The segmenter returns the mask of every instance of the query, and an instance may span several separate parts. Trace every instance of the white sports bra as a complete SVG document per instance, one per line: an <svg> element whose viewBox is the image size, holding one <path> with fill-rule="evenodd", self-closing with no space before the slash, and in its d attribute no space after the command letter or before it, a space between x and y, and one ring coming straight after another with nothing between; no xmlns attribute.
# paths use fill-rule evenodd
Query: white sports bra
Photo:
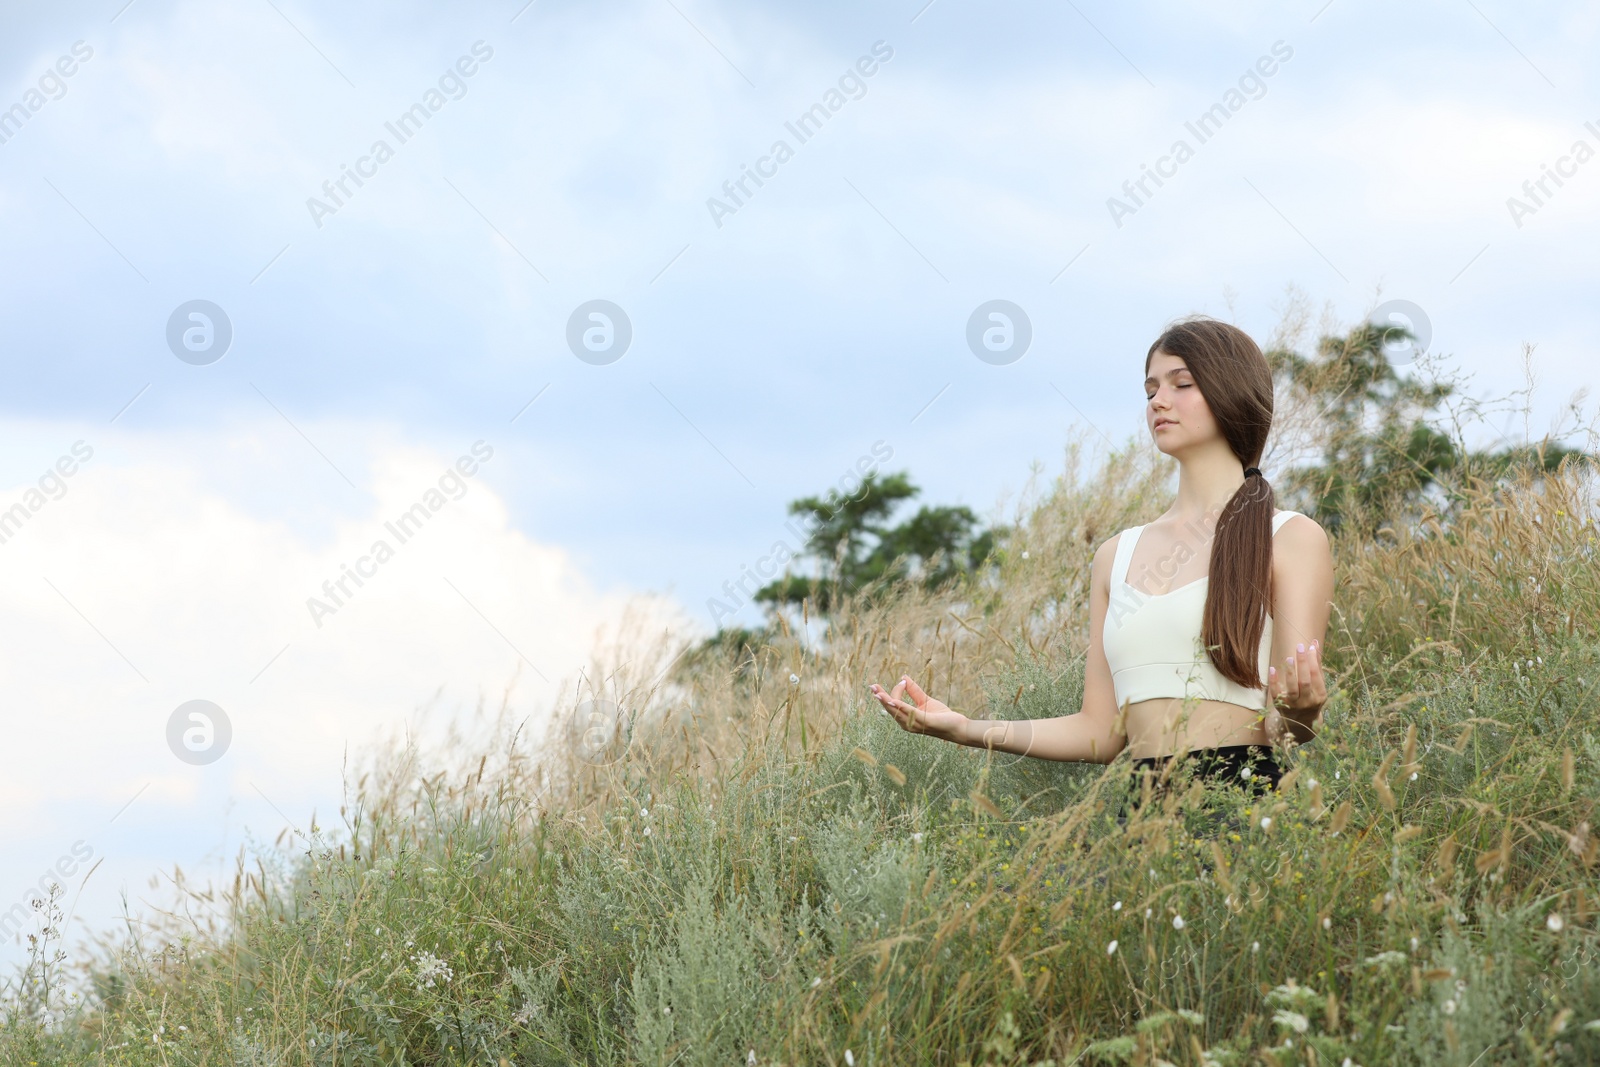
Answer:
<svg viewBox="0 0 1600 1067"><path fill-rule="evenodd" d="M1246 688L1220 674L1201 644L1200 633L1209 575L1160 594L1146 594L1125 581L1133 553L1144 525L1123 530L1115 553L1110 578L1110 594L1101 643L1111 670L1117 707L1153 698L1193 698L1233 703L1256 711L1264 707L1273 632L1273 618L1268 610L1258 652L1259 688ZM1291 516L1301 513L1284 509L1272 517L1273 535Z"/></svg>

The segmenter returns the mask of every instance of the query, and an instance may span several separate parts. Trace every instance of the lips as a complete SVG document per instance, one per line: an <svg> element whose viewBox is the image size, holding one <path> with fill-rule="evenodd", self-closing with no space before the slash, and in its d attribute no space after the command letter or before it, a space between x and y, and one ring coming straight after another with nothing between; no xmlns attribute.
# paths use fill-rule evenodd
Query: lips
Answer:
<svg viewBox="0 0 1600 1067"><path fill-rule="evenodd" d="M1153 429L1159 429L1164 426L1175 425L1174 420L1164 419L1157 419L1153 426Z"/></svg>

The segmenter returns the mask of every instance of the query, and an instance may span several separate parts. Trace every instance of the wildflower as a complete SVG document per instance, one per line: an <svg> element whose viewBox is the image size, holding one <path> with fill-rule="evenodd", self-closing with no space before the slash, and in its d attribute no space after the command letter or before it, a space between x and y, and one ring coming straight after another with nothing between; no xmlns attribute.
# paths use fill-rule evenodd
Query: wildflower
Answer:
<svg viewBox="0 0 1600 1067"><path fill-rule="evenodd" d="M1331 917L1325 915L1322 919L1322 925L1325 930L1331 929Z"/></svg>
<svg viewBox="0 0 1600 1067"><path fill-rule="evenodd" d="M1145 918L1148 919L1152 916L1152 908L1147 908L1145 912Z"/></svg>
<svg viewBox="0 0 1600 1067"><path fill-rule="evenodd" d="M844 1055L847 1067L854 1067L854 1059L852 1051L847 1048Z"/></svg>
<svg viewBox="0 0 1600 1067"><path fill-rule="evenodd" d="M1116 912L1121 910L1123 906L1123 902L1119 900L1114 903L1112 910Z"/></svg>
<svg viewBox="0 0 1600 1067"><path fill-rule="evenodd" d="M1024 550L1021 554L1021 558L1025 560L1030 558L1028 550Z"/></svg>
<svg viewBox="0 0 1600 1067"><path fill-rule="evenodd" d="M1241 768L1240 773L1241 778L1248 780L1254 775L1251 768L1249 766Z"/></svg>
<svg viewBox="0 0 1600 1067"><path fill-rule="evenodd" d="M1447 1015L1454 1015L1457 1006L1455 999L1446 999L1441 1006L1441 1010Z"/></svg>
<svg viewBox="0 0 1600 1067"><path fill-rule="evenodd" d="M1306 1033L1309 1027L1309 1020L1300 1013L1285 1009L1278 1009L1274 1014L1273 1021L1280 1026L1298 1033Z"/></svg>
<svg viewBox="0 0 1600 1067"><path fill-rule="evenodd" d="M820 985L822 980L820 976L815 976L811 984L811 988L815 988Z"/></svg>
<svg viewBox="0 0 1600 1067"><path fill-rule="evenodd" d="M1106 951L1108 956L1115 954L1119 943L1115 938L1109 943Z"/></svg>
<svg viewBox="0 0 1600 1067"><path fill-rule="evenodd" d="M752 1067L757 1063L756 1055L752 1047L749 1051L747 1057L747 1064L752 1065Z"/></svg>
<svg viewBox="0 0 1600 1067"><path fill-rule="evenodd" d="M1411 951L1416 952L1420 945L1420 940L1414 936L1410 940Z"/></svg>
<svg viewBox="0 0 1600 1067"><path fill-rule="evenodd" d="M1405 961L1405 954L1392 950L1388 950L1366 958L1366 963L1370 965L1383 965L1391 963L1401 963Z"/></svg>
<svg viewBox="0 0 1600 1067"><path fill-rule="evenodd" d="M415 977L418 991L433 987L437 981L450 982L453 977L453 971L447 962L430 952L425 950L410 957L416 968Z"/></svg>
<svg viewBox="0 0 1600 1067"><path fill-rule="evenodd" d="M663 1015L671 1015L671 1010L670 1006L663 1006Z"/></svg>
<svg viewBox="0 0 1600 1067"><path fill-rule="evenodd" d="M1175 930L1183 930L1185 923L1181 915L1174 915L1172 922L1172 924Z"/></svg>
<svg viewBox="0 0 1600 1067"><path fill-rule="evenodd" d="M1418 772L1413 771L1410 776L1409 780L1414 781L1418 779Z"/></svg>
<svg viewBox="0 0 1600 1067"><path fill-rule="evenodd" d="M1270 816L1263 816L1260 821L1260 825L1263 830L1270 830L1272 824L1272 820Z"/></svg>
<svg viewBox="0 0 1600 1067"><path fill-rule="evenodd" d="M911 836L912 842L920 843L923 838L923 832L912 832Z"/></svg>
<svg viewBox="0 0 1600 1067"><path fill-rule="evenodd" d="M651 828L647 826L644 828L643 835L646 836L651 836Z"/></svg>
<svg viewBox="0 0 1600 1067"><path fill-rule="evenodd" d="M1564 927L1564 919L1559 913L1552 913L1547 917L1546 924L1548 929L1553 932L1560 932Z"/></svg>
<svg viewBox="0 0 1600 1067"><path fill-rule="evenodd" d="M788 836L788 841L792 843L797 841L797 837L793 835Z"/></svg>
<svg viewBox="0 0 1600 1067"><path fill-rule="evenodd" d="M1342 770L1336 770L1336 776L1335 774L1336 779L1342 778Z"/></svg>
<svg viewBox="0 0 1600 1067"><path fill-rule="evenodd" d="M641 808L640 812L640 816L643 820L649 818L649 813L647 809Z"/></svg>
<svg viewBox="0 0 1600 1067"><path fill-rule="evenodd" d="M796 674L790 673L789 680L791 685L798 685L800 680Z"/></svg>
<svg viewBox="0 0 1600 1067"><path fill-rule="evenodd" d="M1259 941L1252 941L1251 951L1253 954L1259 952L1260 946Z"/></svg>

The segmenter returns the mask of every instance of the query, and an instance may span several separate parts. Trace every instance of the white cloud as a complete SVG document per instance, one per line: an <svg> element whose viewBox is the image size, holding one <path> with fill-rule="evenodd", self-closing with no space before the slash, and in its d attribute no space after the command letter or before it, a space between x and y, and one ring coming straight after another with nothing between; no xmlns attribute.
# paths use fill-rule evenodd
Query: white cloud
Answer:
<svg viewBox="0 0 1600 1067"><path fill-rule="evenodd" d="M534 717L533 728L590 656L599 628L618 619L629 599L624 592L595 590L562 549L534 542L514 528L492 479L518 479L510 455L483 441L475 475L463 479L452 466L473 444L449 448L390 445L381 427L315 427L313 438L376 437L361 491L307 489L311 519L293 523L261 514L263 503L292 488L264 477L272 467L324 474L309 464L284 462L281 428L265 424L209 436L111 435L68 425L20 427L20 441L60 441L59 455L93 453L72 474L31 499L38 507L0 546L0 579L8 593L0 619L0 688L7 696L8 773L0 780L0 911L9 906L57 855L85 835L110 862L79 914L100 925L111 919L119 879L139 891L146 875L173 865L206 869L230 853L244 822L269 839L286 819L302 825L314 806L327 822L339 797L342 759L431 701L457 709L502 698ZM166 748L165 723L176 706L193 698L217 702L233 723L232 746L220 762L204 768L183 764ZM17 470L43 470L58 457L12 442L0 449L8 473L0 507L26 506L37 481L15 478ZM342 578L341 605L317 627L306 603ZM391 527L418 502L438 508L402 541ZM644 608L665 626L677 610L660 598L645 598ZM345 573L365 556L369 576L359 588ZM139 799L114 829L105 824L135 794ZM376 541L394 552L381 566L369 559Z"/></svg>

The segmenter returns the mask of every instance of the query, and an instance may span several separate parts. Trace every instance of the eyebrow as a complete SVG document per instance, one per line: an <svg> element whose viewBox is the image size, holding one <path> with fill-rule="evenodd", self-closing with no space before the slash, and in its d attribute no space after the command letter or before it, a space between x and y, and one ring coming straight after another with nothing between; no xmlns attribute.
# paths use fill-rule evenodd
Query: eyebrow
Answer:
<svg viewBox="0 0 1600 1067"><path fill-rule="evenodd" d="M1186 365L1181 365L1166 372L1166 377L1170 380L1178 374L1189 370ZM1146 378L1143 384L1147 386L1157 383L1157 379L1153 376Z"/></svg>

